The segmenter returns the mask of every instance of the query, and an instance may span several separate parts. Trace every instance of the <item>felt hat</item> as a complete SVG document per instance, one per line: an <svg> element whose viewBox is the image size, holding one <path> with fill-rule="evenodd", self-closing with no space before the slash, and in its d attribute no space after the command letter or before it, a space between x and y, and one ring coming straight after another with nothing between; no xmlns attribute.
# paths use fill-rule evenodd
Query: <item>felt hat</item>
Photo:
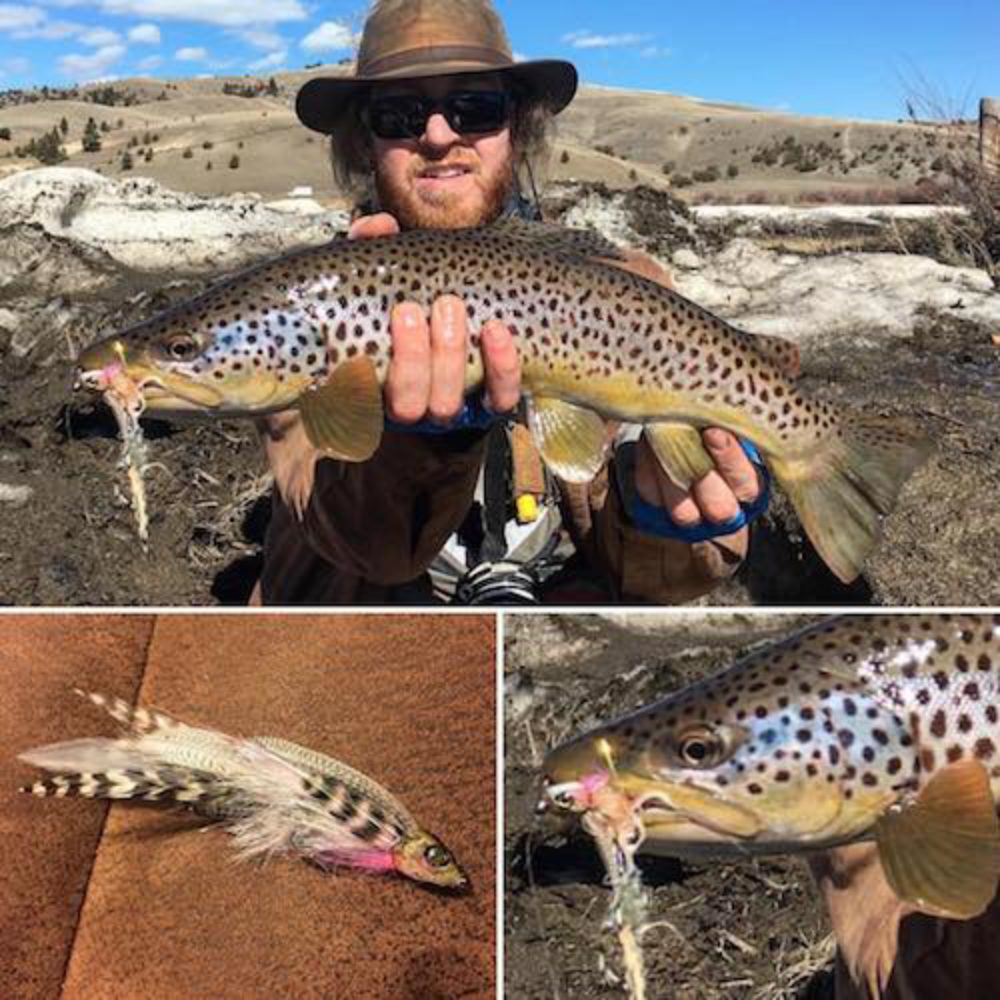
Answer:
<svg viewBox="0 0 1000 1000"><path fill-rule="evenodd" d="M570 103L577 89L577 71L571 63L561 60L515 61L503 24L490 0L380 0L364 24L353 76L317 77L305 82L296 98L296 112L300 120L310 129L329 134L336 133L351 112L355 98L374 83L474 73L493 73L509 79L517 91L559 113Z"/></svg>

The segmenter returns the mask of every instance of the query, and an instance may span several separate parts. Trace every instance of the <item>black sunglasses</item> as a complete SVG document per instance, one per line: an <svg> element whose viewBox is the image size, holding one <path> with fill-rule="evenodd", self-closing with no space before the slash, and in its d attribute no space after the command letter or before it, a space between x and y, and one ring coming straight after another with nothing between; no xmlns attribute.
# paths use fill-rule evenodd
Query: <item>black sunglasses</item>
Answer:
<svg viewBox="0 0 1000 1000"><path fill-rule="evenodd" d="M379 138L388 140L420 138L424 133L430 116L440 110L453 131L460 134L479 134L497 131L508 123L511 103L510 95L502 91L462 91L449 94L439 99L423 95L404 95L380 97L372 100L366 108L365 118L372 133Z"/></svg>

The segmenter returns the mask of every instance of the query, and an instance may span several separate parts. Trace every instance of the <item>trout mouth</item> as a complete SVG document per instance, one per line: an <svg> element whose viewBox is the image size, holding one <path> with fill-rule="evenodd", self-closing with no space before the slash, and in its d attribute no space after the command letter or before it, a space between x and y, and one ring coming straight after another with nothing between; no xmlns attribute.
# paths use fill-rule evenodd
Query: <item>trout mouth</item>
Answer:
<svg viewBox="0 0 1000 1000"><path fill-rule="evenodd" d="M741 841L751 840L766 831L767 825L756 812L720 796L711 790L684 783L651 779L621 771L613 775L597 770L577 780L546 784L536 810L540 813L553 809L580 814L595 813L629 840L635 840L637 830L655 830L657 839L675 840L700 839L714 840L725 838Z"/></svg>

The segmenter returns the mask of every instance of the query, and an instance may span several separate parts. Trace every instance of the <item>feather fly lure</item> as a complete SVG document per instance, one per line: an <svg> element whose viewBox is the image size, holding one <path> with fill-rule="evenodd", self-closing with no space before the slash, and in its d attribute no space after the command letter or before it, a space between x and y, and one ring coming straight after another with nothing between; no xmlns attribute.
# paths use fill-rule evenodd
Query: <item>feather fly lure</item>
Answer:
<svg viewBox="0 0 1000 1000"><path fill-rule="evenodd" d="M271 737L242 738L186 725L158 711L132 707L120 699L79 692L125 727L119 738L85 738L43 746L20 754L18 758L53 774L21 790L39 796L106 798L178 804L223 825L235 838L240 856L250 858L282 854L299 855L327 869L344 866L379 872L395 872L415 880L453 889L464 888L468 881L449 851L433 836L422 829L403 805L387 790L362 773L337 760L284 740Z"/></svg>

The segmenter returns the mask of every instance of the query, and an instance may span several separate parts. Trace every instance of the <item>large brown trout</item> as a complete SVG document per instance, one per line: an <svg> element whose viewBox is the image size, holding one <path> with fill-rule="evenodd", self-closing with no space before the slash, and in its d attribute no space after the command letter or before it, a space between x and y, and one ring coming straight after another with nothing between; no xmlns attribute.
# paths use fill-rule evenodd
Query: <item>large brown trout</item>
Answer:
<svg viewBox="0 0 1000 1000"><path fill-rule="evenodd" d="M735 856L809 851L874 838L889 883L900 898L925 913L965 919L982 912L996 894L1000 860L997 806L1000 790L1000 614L856 616L827 620L638 712L587 733L552 751L545 762L544 806L602 817L625 852Z"/></svg>
<svg viewBox="0 0 1000 1000"><path fill-rule="evenodd" d="M164 414L191 412L223 416L259 414L297 407L311 442L331 457L362 462L376 451L383 429L382 387L391 357L390 316L395 304L412 299L428 308L439 295L453 292L466 302L472 333L466 378L468 392L480 386L483 376L477 332L488 319L504 320L518 340L529 425L546 463L563 479L579 482L591 480L606 458L606 419L642 423L664 470L683 488L714 467L698 433L703 426L723 426L753 441L790 497L810 538L831 569L845 582L856 578L903 483L929 452L929 444L916 429L899 420L839 414L831 405L802 397L789 378L796 350L786 342L742 333L671 290L615 266L621 251L596 234L510 220L487 227L455 231L415 231L377 240L341 240L251 268L184 304L88 348L79 359L79 384L102 391L133 390L146 410Z"/></svg>

